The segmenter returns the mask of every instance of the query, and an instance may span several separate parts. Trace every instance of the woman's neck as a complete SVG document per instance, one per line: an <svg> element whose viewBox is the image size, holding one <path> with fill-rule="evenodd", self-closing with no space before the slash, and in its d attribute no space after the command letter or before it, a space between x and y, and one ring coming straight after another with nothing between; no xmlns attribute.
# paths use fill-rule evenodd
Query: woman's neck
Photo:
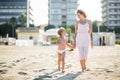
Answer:
<svg viewBox="0 0 120 80"><path fill-rule="evenodd" d="M82 22L85 22L87 20L84 18L79 20Z"/></svg>

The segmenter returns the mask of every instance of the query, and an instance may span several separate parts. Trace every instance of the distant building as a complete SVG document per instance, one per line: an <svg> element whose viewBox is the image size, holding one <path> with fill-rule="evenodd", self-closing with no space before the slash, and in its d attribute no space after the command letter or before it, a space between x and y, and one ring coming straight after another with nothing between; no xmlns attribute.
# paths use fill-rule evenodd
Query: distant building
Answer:
<svg viewBox="0 0 120 80"><path fill-rule="evenodd" d="M57 27L62 24L73 25L75 23L76 19L75 10L76 10L78 5L77 2L79 0L48 0L48 9L49 7L48 11L49 15L48 13L48 19L49 17L48 23L56 26Z"/></svg>
<svg viewBox="0 0 120 80"><path fill-rule="evenodd" d="M27 11L29 15L27 15L27 21L30 25L31 24L33 23L32 14L32 9L30 5L30 2L27 0L0 0L0 24L8 23L11 17L16 17L18 19L20 15L20 14L25 13L23 14L27 14ZM28 6L30 7L27 7Z"/></svg>
<svg viewBox="0 0 120 80"><path fill-rule="evenodd" d="M104 25L109 27L110 28L120 27L120 0L101 0L102 6L102 15L103 23Z"/></svg>
<svg viewBox="0 0 120 80"><path fill-rule="evenodd" d="M33 39L37 39L37 38L39 35L39 28L36 28L30 27L28 28L19 28L16 30L18 37L18 39L27 40L32 38Z"/></svg>
<svg viewBox="0 0 120 80"><path fill-rule="evenodd" d="M96 46L115 46L115 43L116 39L115 38L116 36L114 32L113 33L111 32L101 32L97 33L93 33L93 44Z"/></svg>

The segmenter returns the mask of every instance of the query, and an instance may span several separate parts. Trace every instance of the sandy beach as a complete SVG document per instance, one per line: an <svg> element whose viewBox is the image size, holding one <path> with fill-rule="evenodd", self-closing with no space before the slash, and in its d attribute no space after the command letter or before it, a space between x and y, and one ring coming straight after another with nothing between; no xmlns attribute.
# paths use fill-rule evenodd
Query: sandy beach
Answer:
<svg viewBox="0 0 120 80"><path fill-rule="evenodd" d="M114 46L107 46L101 47L95 46L89 53L87 67L88 65L88 71L84 72L86 73L81 73L81 70L79 62L76 58L76 50L72 51L67 50L66 55L65 73L58 72L57 69L57 54L56 49L57 49L56 45L53 45L49 46L36 46L28 47L10 46L0 46L0 80L120 80L120 46L118 45Z"/></svg>

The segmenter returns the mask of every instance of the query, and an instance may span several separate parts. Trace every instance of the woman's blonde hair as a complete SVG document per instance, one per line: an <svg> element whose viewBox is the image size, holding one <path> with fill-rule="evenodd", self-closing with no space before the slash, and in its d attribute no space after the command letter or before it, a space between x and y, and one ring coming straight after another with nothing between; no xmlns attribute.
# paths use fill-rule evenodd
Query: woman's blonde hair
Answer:
<svg viewBox="0 0 120 80"><path fill-rule="evenodd" d="M86 18L87 17L86 13L82 10L77 10L77 13L81 14Z"/></svg>

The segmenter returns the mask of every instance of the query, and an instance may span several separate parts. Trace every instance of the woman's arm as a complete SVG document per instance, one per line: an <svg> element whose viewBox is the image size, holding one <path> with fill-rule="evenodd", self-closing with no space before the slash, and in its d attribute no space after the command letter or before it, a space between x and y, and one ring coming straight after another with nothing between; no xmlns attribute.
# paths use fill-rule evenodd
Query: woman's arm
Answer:
<svg viewBox="0 0 120 80"><path fill-rule="evenodd" d="M78 27L78 20L75 24L75 31L74 35L75 33L74 38L74 46L73 46L75 49L76 45L76 38Z"/></svg>
<svg viewBox="0 0 120 80"><path fill-rule="evenodd" d="M89 31L91 39L91 47L93 47L93 34L92 27L92 23L93 22L89 21L89 26L90 30Z"/></svg>
<svg viewBox="0 0 120 80"><path fill-rule="evenodd" d="M75 38L76 38L78 26L78 22L76 22L75 25Z"/></svg>

